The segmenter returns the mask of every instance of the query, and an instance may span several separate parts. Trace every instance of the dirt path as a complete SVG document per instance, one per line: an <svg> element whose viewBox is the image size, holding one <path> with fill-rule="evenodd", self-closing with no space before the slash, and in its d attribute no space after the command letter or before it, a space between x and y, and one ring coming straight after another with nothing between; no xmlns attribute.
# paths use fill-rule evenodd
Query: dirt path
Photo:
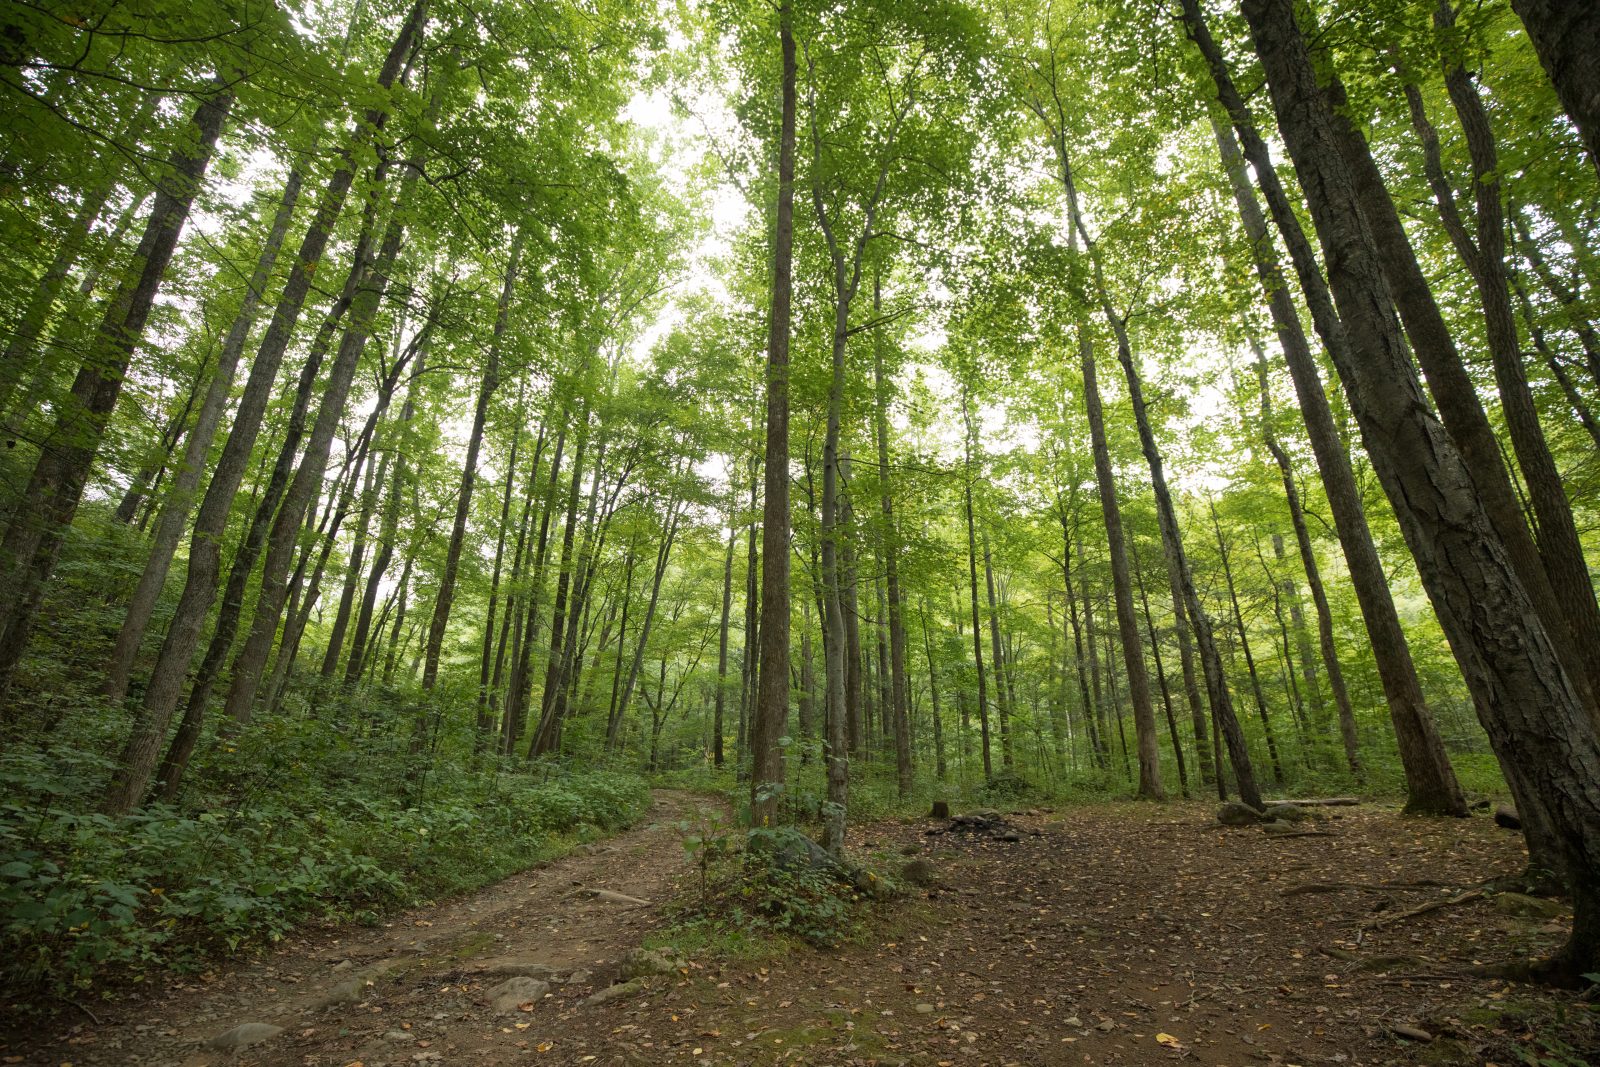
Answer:
<svg viewBox="0 0 1600 1067"><path fill-rule="evenodd" d="M834 952L791 951L759 965L699 959L630 986L613 986L620 960L662 921L659 906L688 874L675 823L709 802L660 791L647 825L451 904L402 916L380 930L345 929L289 943L270 956L168 987L30 1048L0 1048L0 1061L51 1065L153 1064L400 1067L414 1063L612 1065L1027 1065L1186 1063L1228 1065L1511 1064L1600 1062L1594 1007L1572 997L1462 975L1467 964L1545 950L1563 935L1565 914L1514 914L1498 900L1460 894L1525 862L1518 838L1486 820L1412 820L1378 808L1343 809L1314 836L1283 838L1217 826L1207 805L1095 807L1011 815L1020 841L928 831L929 821L875 824L855 832L852 849L891 871L915 855L933 863L939 884L889 907L870 939ZM203 1042L245 1022L285 1029L243 1049L214 1050ZM592 896L596 889L652 902ZM492 1003L503 982L523 983Z"/></svg>
<svg viewBox="0 0 1600 1067"><path fill-rule="evenodd" d="M444 1063L505 1061L476 1054L480 1050L519 1054L537 1045L523 1036L535 1011L543 1015L545 1006L524 1000L507 1015L495 1012L488 994L507 979L544 980L549 998L573 1001L609 985L618 961L661 921L656 904L670 898L685 867L678 823L715 803L689 794L656 789L651 809L637 828L444 905L407 912L376 929L353 927L293 938L261 959L220 966L194 979L167 977L165 987L112 1008L92 1007L100 1022L85 1021L36 1045L0 1048L3 1063L96 1065L335 1064ZM242 1047L215 1050L205 1043L248 1023L283 1028L281 1033Z"/></svg>

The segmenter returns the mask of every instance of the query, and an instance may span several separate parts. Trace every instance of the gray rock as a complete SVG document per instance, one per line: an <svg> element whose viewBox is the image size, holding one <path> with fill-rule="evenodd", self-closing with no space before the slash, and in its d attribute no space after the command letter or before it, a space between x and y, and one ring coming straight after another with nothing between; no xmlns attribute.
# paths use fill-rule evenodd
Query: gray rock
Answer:
<svg viewBox="0 0 1600 1067"><path fill-rule="evenodd" d="M1503 914L1519 918L1540 919L1556 918L1564 914L1566 909L1558 902L1513 892L1504 892L1496 895L1493 901L1495 908Z"/></svg>
<svg viewBox="0 0 1600 1067"><path fill-rule="evenodd" d="M369 982L364 978L351 978L336 985L331 989L317 1002L317 1006L324 1008L341 1004L354 1004L366 999Z"/></svg>
<svg viewBox="0 0 1600 1067"><path fill-rule="evenodd" d="M412 1034L402 1030L391 1030L383 1034L383 1039L389 1041L399 1043L407 1043L413 1040Z"/></svg>
<svg viewBox="0 0 1600 1067"><path fill-rule="evenodd" d="M1262 821L1262 814L1255 809L1241 802L1229 801L1219 806L1217 813L1217 820L1224 825L1237 827L1253 825Z"/></svg>
<svg viewBox="0 0 1600 1067"><path fill-rule="evenodd" d="M677 973L687 963L665 951L641 948L635 948L625 954L620 962L619 975L624 982L640 978L658 975L669 975Z"/></svg>
<svg viewBox="0 0 1600 1067"><path fill-rule="evenodd" d="M1261 830L1270 835L1279 835L1299 832L1299 828L1293 823L1274 819L1261 824Z"/></svg>
<svg viewBox="0 0 1600 1067"><path fill-rule="evenodd" d="M932 1014L935 1010L935 1006L930 1003L919 1003L915 1005L915 1011L919 1014Z"/></svg>
<svg viewBox="0 0 1600 1067"><path fill-rule="evenodd" d="M904 865L901 870L900 875L902 881L909 885L926 888L936 885L938 881L937 871L932 863L926 859L914 859Z"/></svg>
<svg viewBox="0 0 1600 1067"><path fill-rule="evenodd" d="M1515 807L1509 804L1499 804L1495 809L1493 819L1498 826L1508 829L1517 830L1522 828L1522 823L1519 815Z"/></svg>
<svg viewBox="0 0 1600 1067"><path fill-rule="evenodd" d="M1301 822L1311 818L1311 814L1305 809L1292 803L1275 803L1264 806L1263 813L1268 820L1274 819L1289 822Z"/></svg>
<svg viewBox="0 0 1600 1067"><path fill-rule="evenodd" d="M566 979L569 984L585 984L591 981L593 977L592 972L587 969L578 969L570 973Z"/></svg>
<svg viewBox="0 0 1600 1067"><path fill-rule="evenodd" d="M486 994L490 1000L493 1010L498 1014L513 1014L518 1012L523 1004L536 1003L543 999L549 988L547 982L524 976L517 976L509 979L487 990Z"/></svg>
<svg viewBox="0 0 1600 1067"><path fill-rule="evenodd" d="M1072 1028L1077 1028L1081 1029L1083 1026L1081 1019L1076 1016L1070 1016L1063 1020L1063 1025Z"/></svg>
<svg viewBox="0 0 1600 1067"><path fill-rule="evenodd" d="M275 1025L256 1022L240 1024L209 1039L205 1044L209 1049L228 1050L244 1048L270 1039L283 1032L283 1028Z"/></svg>
<svg viewBox="0 0 1600 1067"><path fill-rule="evenodd" d="M648 986L648 979L644 977L639 977L628 981L613 985L598 991L580 1002L581 1006L591 1007L627 997L643 991Z"/></svg>
<svg viewBox="0 0 1600 1067"><path fill-rule="evenodd" d="M485 976L502 978L517 977L526 977L544 980L549 980L558 974L557 969L547 964L524 958L516 958L491 963L484 971Z"/></svg>

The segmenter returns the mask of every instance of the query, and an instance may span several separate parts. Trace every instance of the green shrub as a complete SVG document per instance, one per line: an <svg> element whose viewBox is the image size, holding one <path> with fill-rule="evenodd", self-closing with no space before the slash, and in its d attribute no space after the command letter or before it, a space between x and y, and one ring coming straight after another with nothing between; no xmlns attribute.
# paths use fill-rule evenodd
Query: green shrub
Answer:
<svg viewBox="0 0 1600 1067"><path fill-rule="evenodd" d="M531 864L579 834L625 827L647 809L650 793L641 778L610 772L565 775L540 783L527 776L489 773L441 775L419 802L393 789L393 766L383 789L364 773L344 773L335 757L341 743L323 728L302 720L298 725L266 724L261 732L281 743L270 756L259 736L212 752L195 799L221 810L152 805L121 819L92 810L109 768L96 755L66 744L45 750L15 747L0 756L0 980L9 990L61 992L145 976L162 967L194 968L219 951L271 943L307 921L370 920L388 911L475 888ZM232 796L220 794L216 763L232 767Z"/></svg>

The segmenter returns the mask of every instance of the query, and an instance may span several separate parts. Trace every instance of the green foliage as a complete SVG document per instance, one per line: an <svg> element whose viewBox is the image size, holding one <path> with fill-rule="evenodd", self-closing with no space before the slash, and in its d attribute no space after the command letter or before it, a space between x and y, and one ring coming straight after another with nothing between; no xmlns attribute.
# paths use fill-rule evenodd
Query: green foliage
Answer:
<svg viewBox="0 0 1600 1067"><path fill-rule="evenodd" d="M388 911L476 888L549 855L590 828L617 830L639 816L648 805L648 791L636 776L599 771L535 782L525 777L457 775L444 779L415 807L390 791L372 793L364 780L303 773L288 776L289 790L238 795L230 808L198 811L156 804L120 820L93 811L90 785L103 779L103 761L84 749L60 745L47 753L19 745L0 758L0 974L9 989L82 990L116 977L142 978L159 966L194 967L218 952L271 943L305 921L372 921ZM321 736L313 723L292 735L304 748Z"/></svg>
<svg viewBox="0 0 1600 1067"><path fill-rule="evenodd" d="M747 830L741 836L701 826L685 836L684 847L702 874L697 892L674 903L674 912L679 929L733 939L774 937L793 940L820 947L835 947L858 933L875 896L862 888L879 882L879 876L838 863L817 862L815 845L794 827Z"/></svg>

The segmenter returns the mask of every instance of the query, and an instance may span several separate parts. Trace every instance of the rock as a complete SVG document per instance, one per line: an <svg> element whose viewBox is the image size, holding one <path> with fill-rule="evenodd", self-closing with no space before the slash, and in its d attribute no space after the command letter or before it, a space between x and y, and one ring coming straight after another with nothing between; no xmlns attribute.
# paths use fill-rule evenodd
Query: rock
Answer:
<svg viewBox="0 0 1600 1067"><path fill-rule="evenodd" d="M613 985L599 991L584 999L579 1005L586 1007L592 1007L639 993L648 986L648 978L640 977L626 982Z"/></svg>
<svg viewBox="0 0 1600 1067"><path fill-rule="evenodd" d="M1261 823L1261 830L1270 835L1275 835L1299 832L1299 828L1289 821L1272 820Z"/></svg>
<svg viewBox="0 0 1600 1067"><path fill-rule="evenodd" d="M913 856L917 855L921 852L922 847L914 842L901 847L900 854L908 856Z"/></svg>
<svg viewBox="0 0 1600 1067"><path fill-rule="evenodd" d="M637 948L631 950L623 956L618 972L623 982L650 976L674 974L687 965L684 961L661 950Z"/></svg>
<svg viewBox="0 0 1600 1067"><path fill-rule="evenodd" d="M995 822L1000 821L1004 818L999 811L994 809L979 809L972 812L968 813L967 818L976 819L985 822Z"/></svg>
<svg viewBox="0 0 1600 1067"><path fill-rule="evenodd" d="M567 977L568 984L585 984L591 981L593 976L591 971L584 969L578 969L570 973Z"/></svg>
<svg viewBox="0 0 1600 1067"><path fill-rule="evenodd" d="M1520 817L1515 807L1509 804L1502 803L1495 808L1493 817L1496 824L1501 827L1513 830L1518 830L1522 828Z"/></svg>
<svg viewBox="0 0 1600 1067"><path fill-rule="evenodd" d="M523 1004L536 1003L543 999L549 988L548 982L524 976L510 978L486 991L493 1010L498 1014L512 1014L518 1012Z"/></svg>
<svg viewBox="0 0 1600 1067"><path fill-rule="evenodd" d="M256 1022L242 1023L214 1036L205 1043L206 1047L219 1050L230 1050L244 1048L270 1039L283 1032L283 1028L275 1025Z"/></svg>
<svg viewBox="0 0 1600 1067"><path fill-rule="evenodd" d="M525 977L548 981L556 977L558 973L557 969L547 964L524 958L515 958L492 963L483 972L485 976L502 978Z"/></svg>
<svg viewBox="0 0 1600 1067"><path fill-rule="evenodd" d="M602 901L639 906L649 906L651 902L643 899L607 889L583 888L581 892Z"/></svg>
<svg viewBox="0 0 1600 1067"><path fill-rule="evenodd" d="M1480 797L1471 801L1469 805L1470 810L1477 810L1486 811L1491 809L1492 805L1488 797Z"/></svg>
<svg viewBox="0 0 1600 1067"><path fill-rule="evenodd" d="M1224 825L1236 827L1253 825L1262 821L1262 814L1255 809L1241 802L1230 801L1223 803L1217 810L1217 820Z"/></svg>
<svg viewBox="0 0 1600 1067"><path fill-rule="evenodd" d="M1534 919L1546 919L1558 917L1564 914L1566 909L1558 902L1513 892L1504 892L1496 895L1493 900L1494 907L1503 914L1515 917Z"/></svg>
<svg viewBox="0 0 1600 1067"><path fill-rule="evenodd" d="M354 1004L366 999L368 984L365 978L350 978L334 986L317 1002L317 1006L323 1008L343 1004Z"/></svg>
<svg viewBox="0 0 1600 1067"><path fill-rule="evenodd" d="M1063 1025L1070 1028L1075 1028L1079 1029L1083 1028L1083 1024L1080 1018L1076 1016L1070 1016L1063 1020Z"/></svg>
<svg viewBox="0 0 1600 1067"><path fill-rule="evenodd" d="M1311 814L1304 808L1292 803L1268 803L1263 810L1264 816L1269 820L1275 819L1290 822L1301 822L1311 818Z"/></svg>
<svg viewBox="0 0 1600 1067"><path fill-rule="evenodd" d="M941 819L946 819L950 818L950 808L948 802L944 800L935 800L932 805L929 816L930 818Z"/></svg>
<svg viewBox="0 0 1600 1067"><path fill-rule="evenodd" d="M353 969L353 962L346 958L331 969L335 972L345 972Z"/></svg>
<svg viewBox="0 0 1600 1067"><path fill-rule="evenodd" d="M1433 1041L1433 1035L1427 1031L1407 1024L1392 1024L1389 1029L1395 1035L1406 1039L1425 1043Z"/></svg>
<svg viewBox="0 0 1600 1067"><path fill-rule="evenodd" d="M402 1030L391 1030L386 1032L382 1035L384 1040L399 1043L410 1043L413 1039L411 1034Z"/></svg>
<svg viewBox="0 0 1600 1067"><path fill-rule="evenodd" d="M914 859L903 866L900 873L901 880L909 885L925 888L935 885L938 881L937 872L934 866L928 859Z"/></svg>
<svg viewBox="0 0 1600 1067"><path fill-rule="evenodd" d="M1097 1024L1096 1029L1105 1032L1109 1032L1115 1028L1115 1021L1107 1019Z"/></svg>
<svg viewBox="0 0 1600 1067"><path fill-rule="evenodd" d="M1020 833L1011 830L1007 830L994 835L993 839L1002 842L1021 842L1021 837Z"/></svg>
<svg viewBox="0 0 1600 1067"><path fill-rule="evenodd" d="M915 1011L919 1014L932 1014L935 1010L935 1005L928 1003L919 1003L915 1005Z"/></svg>

